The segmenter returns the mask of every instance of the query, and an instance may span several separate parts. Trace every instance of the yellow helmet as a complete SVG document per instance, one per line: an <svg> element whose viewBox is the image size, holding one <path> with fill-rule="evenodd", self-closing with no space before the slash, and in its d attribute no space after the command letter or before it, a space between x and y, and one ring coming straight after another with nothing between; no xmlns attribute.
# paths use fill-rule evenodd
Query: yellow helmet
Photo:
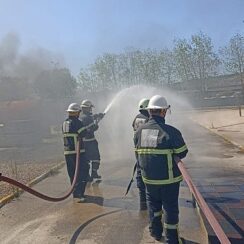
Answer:
<svg viewBox="0 0 244 244"><path fill-rule="evenodd" d="M138 105L139 110L145 110L147 108L149 101L150 100L146 98L142 98L144 99L141 99Z"/></svg>

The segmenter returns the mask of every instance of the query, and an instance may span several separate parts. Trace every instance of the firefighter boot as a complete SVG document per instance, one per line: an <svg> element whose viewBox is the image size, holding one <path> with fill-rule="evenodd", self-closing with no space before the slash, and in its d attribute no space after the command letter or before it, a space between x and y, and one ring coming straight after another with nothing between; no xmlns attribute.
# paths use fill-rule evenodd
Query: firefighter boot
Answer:
<svg viewBox="0 0 244 244"><path fill-rule="evenodd" d="M101 179L101 177L102 176L98 175L97 170L92 169L94 170L92 170L91 178L94 179Z"/></svg>
<svg viewBox="0 0 244 244"><path fill-rule="evenodd" d="M92 176L89 174L88 174L87 178L87 182L92 182L93 180Z"/></svg>
<svg viewBox="0 0 244 244"><path fill-rule="evenodd" d="M86 181L82 181L81 185L81 189L80 190L81 194L80 201L81 203L86 201L85 195L84 195L87 182Z"/></svg>
<svg viewBox="0 0 244 244"><path fill-rule="evenodd" d="M99 161L92 161L92 171L91 176L93 179L97 179L99 180L102 178L100 177L102 176L98 175L97 171L99 167L100 163Z"/></svg>
<svg viewBox="0 0 244 244"><path fill-rule="evenodd" d="M185 243L181 241L183 240L179 237L178 228L175 227L175 229L171 229L165 228L165 231L166 243L173 243L180 244ZM173 224L172 226L174 226Z"/></svg>

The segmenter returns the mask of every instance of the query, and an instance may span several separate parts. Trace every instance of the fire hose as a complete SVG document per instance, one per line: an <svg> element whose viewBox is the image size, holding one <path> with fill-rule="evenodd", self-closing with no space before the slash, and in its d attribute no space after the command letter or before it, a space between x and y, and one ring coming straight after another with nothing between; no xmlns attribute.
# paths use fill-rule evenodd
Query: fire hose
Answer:
<svg viewBox="0 0 244 244"><path fill-rule="evenodd" d="M208 206L206 202L198 190L195 186L190 176L184 166L183 162L177 157L175 157L175 161L176 161L185 181L186 181L187 184L190 190L197 202L200 208L207 219L213 230L221 243L226 244L231 244L228 238L224 232L222 228L216 219L214 215ZM136 163L133 170L132 178L127 188L125 195L127 195L134 180L133 180L136 169Z"/></svg>
<svg viewBox="0 0 244 244"><path fill-rule="evenodd" d="M190 176L184 166L182 161L180 159L178 162L178 166L186 182L198 204L203 213L207 219L213 230L221 243L226 244L231 244L231 243L228 238L224 232L222 228L216 219L214 215L208 206L206 202L198 190L195 186Z"/></svg>
<svg viewBox="0 0 244 244"><path fill-rule="evenodd" d="M79 154L80 149L81 139L78 139L77 143L76 152L76 164L74 178L72 183L71 188L64 196L60 197L51 197L41 193L19 182L11 178L4 176L0 173L0 181L6 182L12 185L14 185L26 191L35 196L48 201L55 202L61 201L64 200L69 197L72 193L76 184L76 182L78 178L80 163L80 152Z"/></svg>

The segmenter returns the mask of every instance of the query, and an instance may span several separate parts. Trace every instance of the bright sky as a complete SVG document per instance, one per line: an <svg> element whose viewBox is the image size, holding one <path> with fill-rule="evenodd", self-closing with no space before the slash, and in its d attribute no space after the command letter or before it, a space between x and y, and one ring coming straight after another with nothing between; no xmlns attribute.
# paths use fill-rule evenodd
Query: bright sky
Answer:
<svg viewBox="0 0 244 244"><path fill-rule="evenodd" d="M202 31L211 37L216 48L227 43L230 38L238 32L244 36L244 0L38 0L0 0L0 41L8 32L14 32L18 34L21 40L21 45L22 51L35 47L42 47L54 52L61 53L64 57L68 66L76 76L81 68L94 61L97 56L105 52L120 53L127 47L146 48L155 48L159 49L172 46L173 38L190 38L191 35Z"/></svg>

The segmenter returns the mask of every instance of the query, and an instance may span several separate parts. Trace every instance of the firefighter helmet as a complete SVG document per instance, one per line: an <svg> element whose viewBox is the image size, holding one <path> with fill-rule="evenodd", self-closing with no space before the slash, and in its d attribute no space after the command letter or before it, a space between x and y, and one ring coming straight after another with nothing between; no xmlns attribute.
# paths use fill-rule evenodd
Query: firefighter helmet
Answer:
<svg viewBox="0 0 244 244"><path fill-rule="evenodd" d="M94 106L91 101L90 101L86 99L87 100L83 100L81 104L81 108L85 107L86 108L90 108L94 107Z"/></svg>
<svg viewBox="0 0 244 244"><path fill-rule="evenodd" d="M140 111L141 110L145 110L147 108L149 101L150 100L146 98L142 98L144 99L141 99L138 105Z"/></svg>
<svg viewBox="0 0 244 244"><path fill-rule="evenodd" d="M151 98L150 99L147 109L166 109L170 108L170 104L169 106L166 100L163 96L157 95L156 95Z"/></svg>
<svg viewBox="0 0 244 244"><path fill-rule="evenodd" d="M70 112L77 112L81 111L80 106L76 103L72 103L67 107L69 108L65 111Z"/></svg>

